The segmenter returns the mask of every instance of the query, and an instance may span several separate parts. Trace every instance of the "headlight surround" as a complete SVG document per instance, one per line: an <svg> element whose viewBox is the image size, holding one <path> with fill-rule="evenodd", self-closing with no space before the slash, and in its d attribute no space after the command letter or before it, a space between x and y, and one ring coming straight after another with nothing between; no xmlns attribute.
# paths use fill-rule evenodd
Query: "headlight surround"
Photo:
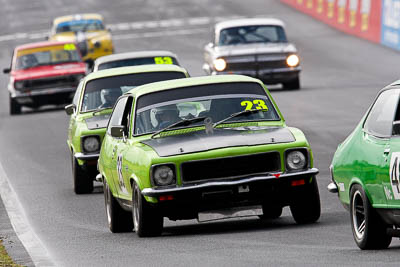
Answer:
<svg viewBox="0 0 400 267"><path fill-rule="evenodd" d="M287 57L286 62L289 67L294 67L298 65L299 65L300 61L299 57L297 55L293 54Z"/></svg>
<svg viewBox="0 0 400 267"><path fill-rule="evenodd" d="M82 138L82 147L84 152L92 153L100 150L100 140L99 136L86 136Z"/></svg>
<svg viewBox="0 0 400 267"><path fill-rule="evenodd" d="M24 87L24 81L17 81L15 82L14 83L14 88L17 90L23 89Z"/></svg>
<svg viewBox="0 0 400 267"><path fill-rule="evenodd" d="M307 166L308 161L307 160L307 156L304 150L293 150L286 152L286 165L288 170L291 171L296 171L305 169Z"/></svg>
<svg viewBox="0 0 400 267"><path fill-rule="evenodd" d="M163 165L159 165L153 166L151 172L152 172L152 176L153 184L156 186L164 186L171 185L176 183L176 178L175 165L173 164L161 164Z"/></svg>
<svg viewBox="0 0 400 267"><path fill-rule="evenodd" d="M221 71L225 70L227 65L226 61L222 58L217 58L219 59L215 59L213 63L214 65L215 70L220 71Z"/></svg>

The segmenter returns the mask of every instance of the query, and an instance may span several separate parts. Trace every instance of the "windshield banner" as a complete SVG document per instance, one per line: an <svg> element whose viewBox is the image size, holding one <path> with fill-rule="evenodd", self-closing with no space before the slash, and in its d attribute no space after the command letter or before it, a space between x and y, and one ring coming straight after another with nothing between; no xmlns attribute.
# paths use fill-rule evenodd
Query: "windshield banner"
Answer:
<svg viewBox="0 0 400 267"><path fill-rule="evenodd" d="M342 31L377 43L381 43L381 32L386 30L381 26L383 21L385 21L385 12L382 12L383 5L388 6L399 6L400 0L280 0L283 2L317 19ZM399 8L395 11L394 9L388 8L389 14L398 16L394 18L389 19L395 22L396 26L400 26L400 17ZM400 34L399 27L397 27L396 34L397 42L399 39L398 34ZM393 40L394 36L388 36Z"/></svg>

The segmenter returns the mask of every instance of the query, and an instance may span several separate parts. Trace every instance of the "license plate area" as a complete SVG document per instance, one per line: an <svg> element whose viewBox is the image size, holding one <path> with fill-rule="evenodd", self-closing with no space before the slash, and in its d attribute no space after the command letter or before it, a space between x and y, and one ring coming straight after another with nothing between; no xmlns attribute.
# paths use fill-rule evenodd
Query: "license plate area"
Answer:
<svg viewBox="0 0 400 267"><path fill-rule="evenodd" d="M201 222L213 221L227 219L232 218L245 217L254 216L258 216L263 214L261 205L255 205L257 206L252 206L236 207L224 209L214 210L209 211L201 212L198 213L198 221Z"/></svg>

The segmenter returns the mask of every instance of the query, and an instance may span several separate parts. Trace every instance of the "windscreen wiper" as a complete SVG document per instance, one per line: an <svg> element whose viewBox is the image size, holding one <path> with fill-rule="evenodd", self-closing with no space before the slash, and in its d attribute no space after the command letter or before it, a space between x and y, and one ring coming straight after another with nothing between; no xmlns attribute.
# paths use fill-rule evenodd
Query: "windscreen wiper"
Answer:
<svg viewBox="0 0 400 267"><path fill-rule="evenodd" d="M243 115L247 115L259 112L265 112L269 110L267 109L247 109L249 110L245 110L235 113L234 113L223 119L213 124L213 128L214 128L220 124L226 121L235 117L241 116Z"/></svg>
<svg viewBox="0 0 400 267"><path fill-rule="evenodd" d="M184 119L170 125L166 127L155 132L151 137L151 138L155 138L154 137L162 132L163 132L174 127L183 126L187 126L194 123L201 121L203 121L207 118L205 117L199 117L195 118L189 119Z"/></svg>

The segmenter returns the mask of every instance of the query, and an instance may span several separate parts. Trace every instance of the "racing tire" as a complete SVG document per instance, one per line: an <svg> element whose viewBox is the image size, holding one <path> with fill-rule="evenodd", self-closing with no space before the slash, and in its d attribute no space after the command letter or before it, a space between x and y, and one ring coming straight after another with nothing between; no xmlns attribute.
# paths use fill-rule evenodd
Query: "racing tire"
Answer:
<svg viewBox="0 0 400 267"><path fill-rule="evenodd" d="M22 113L21 112L21 105L18 104L16 100L11 97L11 93L9 96L9 109L10 115L14 115Z"/></svg>
<svg viewBox="0 0 400 267"><path fill-rule="evenodd" d="M72 168L74 187L74 192L77 194L87 194L92 192L93 190L93 180L89 176L82 168L78 163L77 160L72 157Z"/></svg>
<svg viewBox="0 0 400 267"><path fill-rule="evenodd" d="M142 195L138 186L134 182L132 192L132 209L134 230L139 237L149 237L160 236L162 232L163 226L163 216L161 216L157 208L148 203Z"/></svg>
<svg viewBox="0 0 400 267"><path fill-rule="evenodd" d="M358 247L363 250L374 249L386 249L390 244L393 236L387 235L387 229L391 227L385 223L371 205L367 196L361 185L355 184L357 185L352 186L350 193L350 215L353 237Z"/></svg>
<svg viewBox="0 0 400 267"><path fill-rule="evenodd" d="M317 221L320 217L321 211L320 199L317 182L316 178L312 177L311 183L298 191L294 193L294 197L290 205L290 209L293 217L297 224L304 224L313 223Z"/></svg>
<svg viewBox="0 0 400 267"><path fill-rule="evenodd" d="M296 90L300 89L300 79L298 75L297 77L289 82L283 83L283 87L286 89Z"/></svg>
<svg viewBox="0 0 400 267"><path fill-rule="evenodd" d="M107 221L109 228L112 233L130 232L133 230L133 226L132 213L124 210L119 204L113 195L107 183L103 177L103 185L105 204L106 211Z"/></svg>
<svg viewBox="0 0 400 267"><path fill-rule="evenodd" d="M280 217L282 215L283 207L279 206L271 207L272 206L262 205L263 215L259 215L259 218L263 220L266 219L276 219Z"/></svg>

